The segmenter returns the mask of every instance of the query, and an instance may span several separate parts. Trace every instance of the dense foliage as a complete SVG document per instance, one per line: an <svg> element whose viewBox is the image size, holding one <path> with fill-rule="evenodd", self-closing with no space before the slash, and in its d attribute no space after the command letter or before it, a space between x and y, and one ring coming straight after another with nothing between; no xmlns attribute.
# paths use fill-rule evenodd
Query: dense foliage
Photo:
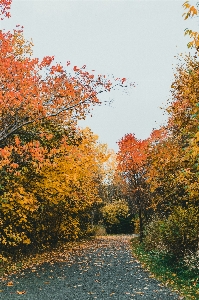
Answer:
<svg viewBox="0 0 199 300"><path fill-rule="evenodd" d="M129 209L128 202L127 204L124 200L116 200L118 201L114 201L111 203L107 203L102 209L102 217L107 233L115 234L122 233L132 233L134 228L133 227L133 216L130 214Z"/></svg>
<svg viewBox="0 0 199 300"><path fill-rule="evenodd" d="M118 164L117 169L117 176L121 178L120 185L122 185L122 193L121 197L129 203L130 209L138 218L140 237L140 244L135 251L140 251L140 257L144 256L148 257L148 265L157 263L156 257L164 264L164 259L169 260L168 268L177 268L180 273L180 265L183 275L189 274L187 278L194 278L195 286L198 286L197 280L199 273L198 261L199 245L199 184L199 84L198 35L186 31L194 40L187 46L195 48L196 52L194 56L189 55L179 56L179 63L177 64L173 82L171 86L171 99L166 110L169 116L167 125L153 131L148 139L142 141L135 138L133 134L125 135L119 142L119 151L117 155ZM198 14L198 10L187 1L183 6L187 11L185 14L185 18L191 17ZM157 271L160 265L155 265L151 268ZM164 268L164 272L168 271Z"/></svg>
<svg viewBox="0 0 199 300"><path fill-rule="evenodd" d="M131 135L125 136L119 143L120 149L117 156L119 162L118 167L118 172L123 179L124 194L124 198L131 199L131 206L135 213L139 213L140 223L145 229L145 241L146 247L157 249L170 252L174 254L178 257L185 255L188 251L197 251L198 247L199 239L198 225L199 221L199 191L198 187L199 175L199 163L198 130L199 126L198 111L199 105L198 101L199 95L199 90L198 86L199 78L199 64L196 57L185 56L184 60L184 64L178 65L174 81L172 85L172 100L167 109L169 116L168 124L165 127L155 131L151 134L150 138L144 141L138 141ZM133 138L134 143L128 141Z"/></svg>
<svg viewBox="0 0 199 300"><path fill-rule="evenodd" d="M86 70L86 66L79 68L75 65L72 69L69 61L63 66L54 62L54 57L33 58L32 42L25 40L22 27L18 26L11 33L0 29L0 63L1 67L0 88L0 215L0 238L1 250L4 254L9 252L15 254L28 249L40 248L57 243L58 241L75 239L91 234L95 215L102 202L100 191L107 177L109 161L111 153L105 145L99 143L96 136L87 128L83 130L78 128L77 121L85 118L94 105L101 105L98 94L109 91L117 86L124 86L125 78L112 80L112 81L105 76L91 74ZM10 6L12 1L0 0L0 10L2 18L10 17Z"/></svg>

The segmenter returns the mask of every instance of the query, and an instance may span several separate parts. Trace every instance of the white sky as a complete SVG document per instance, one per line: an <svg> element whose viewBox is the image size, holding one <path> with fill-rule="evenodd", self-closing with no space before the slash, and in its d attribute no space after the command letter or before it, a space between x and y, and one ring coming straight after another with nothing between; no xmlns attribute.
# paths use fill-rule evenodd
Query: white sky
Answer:
<svg viewBox="0 0 199 300"><path fill-rule="evenodd" d="M179 53L188 51L186 45L189 40L184 34L184 29L188 27L193 29L198 26L198 19L185 21L182 17L183 11L182 5L184 1L167 1L161 0L151 1L131 0L127 1L123 0L118 1L104 0L94 1L74 0L68 1L48 0L44 1L38 0L13 0L11 13L12 17L1 22L2 29L12 29L18 24L23 25L26 39L32 38L34 43L34 57L42 57L48 55L55 55L55 61L60 62L65 66L69 59L72 65L82 66L86 64L88 70L96 69L96 74L113 74L117 77L127 77L131 82L135 82L137 86L129 89L127 94L120 90L103 95L101 99L114 99L114 103L110 106L95 107L91 117L87 117L86 121L79 122L82 127L89 126L93 132L99 135L99 140L117 152L118 148L116 142L127 133L135 133L137 138L144 139L149 136L153 128L158 128L166 119L160 107L166 105L167 100L170 96L170 87L173 77L173 68L178 63L174 57Z"/></svg>

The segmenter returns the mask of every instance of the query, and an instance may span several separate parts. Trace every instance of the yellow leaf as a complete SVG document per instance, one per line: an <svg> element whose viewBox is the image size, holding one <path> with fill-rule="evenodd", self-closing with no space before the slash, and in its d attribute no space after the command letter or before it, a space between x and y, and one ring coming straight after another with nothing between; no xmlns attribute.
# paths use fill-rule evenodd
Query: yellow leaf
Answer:
<svg viewBox="0 0 199 300"><path fill-rule="evenodd" d="M25 294L26 293L25 289L24 291L17 291L16 293L20 295Z"/></svg>

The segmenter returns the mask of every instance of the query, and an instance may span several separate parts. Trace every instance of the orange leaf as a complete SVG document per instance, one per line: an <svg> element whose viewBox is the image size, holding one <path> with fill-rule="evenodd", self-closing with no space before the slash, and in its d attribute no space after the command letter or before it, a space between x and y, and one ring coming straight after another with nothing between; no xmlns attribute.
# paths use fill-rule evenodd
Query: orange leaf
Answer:
<svg viewBox="0 0 199 300"><path fill-rule="evenodd" d="M26 293L25 289L24 291L17 291L16 293L20 295L25 294Z"/></svg>

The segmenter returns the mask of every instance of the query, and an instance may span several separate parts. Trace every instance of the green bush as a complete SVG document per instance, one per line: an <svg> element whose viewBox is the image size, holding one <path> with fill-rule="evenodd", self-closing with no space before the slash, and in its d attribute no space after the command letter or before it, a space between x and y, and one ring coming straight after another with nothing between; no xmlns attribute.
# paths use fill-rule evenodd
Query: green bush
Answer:
<svg viewBox="0 0 199 300"><path fill-rule="evenodd" d="M129 208L127 203L123 200L118 200L106 205L102 208L102 210L103 222L106 228L107 233L131 233L133 228L132 217L129 212Z"/></svg>
<svg viewBox="0 0 199 300"><path fill-rule="evenodd" d="M161 230L163 227L166 221L167 220L161 220L157 218L155 218L145 227L144 236L144 245L146 250L149 251L153 250L166 251L166 247L163 242L163 239Z"/></svg>
<svg viewBox="0 0 199 300"><path fill-rule="evenodd" d="M198 209L194 207L190 207L186 209L187 208L176 207L173 212L169 217L165 225L161 230L162 231L163 241L166 245L168 249L168 251L173 253L177 255L184 256L185 252L189 250L196 252L198 245Z"/></svg>
<svg viewBox="0 0 199 300"><path fill-rule="evenodd" d="M155 219L151 222L150 222L146 228L144 241L146 249L149 250L156 249L168 252L175 255L176 257L180 257L184 256L187 251L191 251L196 252L198 245L198 209L194 207L184 208L180 207L176 207L168 218L163 220Z"/></svg>

